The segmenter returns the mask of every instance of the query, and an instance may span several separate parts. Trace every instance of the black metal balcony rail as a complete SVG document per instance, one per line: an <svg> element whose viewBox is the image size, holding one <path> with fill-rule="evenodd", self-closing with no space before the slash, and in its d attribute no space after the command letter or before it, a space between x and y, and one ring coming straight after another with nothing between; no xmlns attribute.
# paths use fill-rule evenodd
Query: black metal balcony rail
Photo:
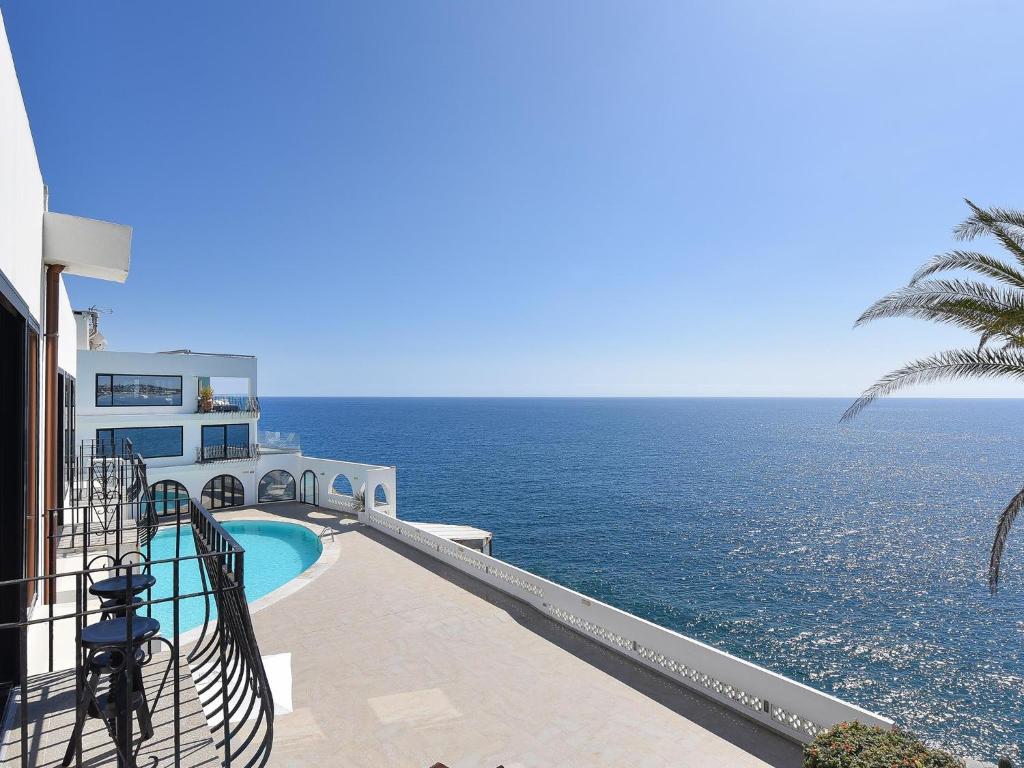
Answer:
<svg viewBox="0 0 1024 768"><path fill-rule="evenodd" d="M202 398L197 399L197 413L211 413L215 414L236 413L258 416L260 412L260 406L258 398L254 396L234 395L215 395L211 399L205 402Z"/></svg>
<svg viewBox="0 0 1024 768"><path fill-rule="evenodd" d="M69 494L71 506L100 506L139 499L145 484L140 479L140 469L143 475L145 466L142 459L134 451L131 441L125 438L120 440L106 441L91 439L81 440L75 455L74 466L71 472L72 481Z"/></svg>
<svg viewBox="0 0 1024 768"><path fill-rule="evenodd" d="M164 530L174 531L173 556L154 558L152 537L133 549L117 545L129 539L125 530L93 518L81 522L77 545L84 568L0 582L0 601L8 605L18 600L19 620L0 623L0 643L6 648L13 632L18 650L1 664L0 692L11 691L17 702L7 726L17 731L17 740L7 739L9 761L15 764L14 748L22 768L52 761L41 754L61 723L67 723L71 709L81 707L96 688L89 675L96 665L97 649L86 650L82 639L87 627L109 618L110 606L100 606L89 590L97 581L113 576L125 576L125 589L116 602L134 607L123 612L125 637L100 650L108 654L130 646L135 624L152 618L155 606L163 606L164 625L132 653L120 653L120 695L111 694L104 702L142 700L153 720L148 740L143 725L136 734L130 706L115 718L97 704L91 716L102 716L114 746L111 760L120 766L189 764L195 759L195 733L189 734L183 749L182 716L204 711L212 740L205 748L214 750L224 767L261 768L269 761L273 740L273 700L249 613L244 584L244 550L196 499L191 499L188 516L177 516ZM180 608L183 600L203 599L203 623L183 638ZM47 663L29 670L29 631L36 646L46 634ZM30 615L31 596L44 590L62 595L61 602L40 606ZM70 517L70 509L50 511L56 545L69 539L56 520ZM82 767L82 737L68 741L76 768ZM74 622L74 647L67 631L54 632L58 622ZM137 587L157 570L165 584ZM57 658L75 656L74 669L59 670ZM194 541L196 554L183 554L183 534ZM91 735L89 764L95 764L97 731ZM191 573L187 581L194 584L196 572L201 586L183 591L183 575ZM47 695L63 684L67 696ZM114 518L124 524L133 517L125 513ZM160 681L147 690L143 679ZM150 501L144 499L134 503L143 509Z"/></svg>
<svg viewBox="0 0 1024 768"><path fill-rule="evenodd" d="M210 445L198 447L196 451L196 463L204 463L222 461L234 461L258 458L259 450L258 444L252 443L241 445Z"/></svg>

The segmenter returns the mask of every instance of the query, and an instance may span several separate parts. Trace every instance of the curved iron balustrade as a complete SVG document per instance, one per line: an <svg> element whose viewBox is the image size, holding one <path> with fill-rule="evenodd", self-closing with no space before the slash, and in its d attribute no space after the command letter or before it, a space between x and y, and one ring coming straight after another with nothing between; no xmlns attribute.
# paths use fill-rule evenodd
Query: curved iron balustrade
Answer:
<svg viewBox="0 0 1024 768"><path fill-rule="evenodd" d="M34 711L30 725L29 700L37 677L53 680L58 643L63 642L53 629L58 622L72 620L77 644L84 627L104 618L103 610L90 603L89 587L98 579L113 575L128 575L123 604L130 604L131 574L150 573L155 565L169 566L172 573L171 596L154 599L151 588L145 591L134 615L152 616L154 604L170 605L174 619L151 641L161 652L148 651L143 665L155 663L162 680L151 710L163 713L163 742L174 757L161 759L160 764L179 766L192 758L182 752L181 718L184 706L180 674L190 675L211 732L212 744L225 768L263 768L269 761L273 743L274 703L247 605L244 580L245 551L196 499L190 500L188 517L159 520L149 493L144 461L126 445L113 457L102 457L89 450L90 458L117 458L117 470L99 506L85 495L85 506L50 510L50 548L82 561L78 571L56 570L56 558L47 561L45 574L0 582L0 590L18 595L22 606L19 620L0 623L0 632L14 632L20 639L16 677L3 682L14 687L17 702L10 726L19 732L20 765L24 768L38 764L40 712ZM205 600L204 620L195 642L182 643L179 616L180 601L200 597ZM29 615L30 595L41 588L56 593L58 583L74 585L74 610L47 601ZM35 669L29 675L28 632L46 630L49 659L46 670ZM174 529L177 543L173 558L153 559L151 542L161 523ZM199 568L202 589L192 592L181 591L181 568ZM79 646L75 671L74 700L79 701L88 660ZM196 544L196 555L181 555L179 542L187 524ZM128 742L134 744L130 762L136 762L146 742L133 743L129 717ZM136 663L133 653L125 655L128 679ZM81 744L75 750L75 765L82 765ZM127 685L127 700L132 701L132 684ZM67 706L53 699L51 707Z"/></svg>
<svg viewBox="0 0 1024 768"><path fill-rule="evenodd" d="M252 625L244 589L244 549L195 498L190 503L190 520L197 553L202 564L201 572L206 598L206 612L201 635L188 657L193 673L193 678L213 733L220 733L217 748L223 750L225 767L241 763L247 768L264 766L269 759L273 740L274 705L273 698ZM210 595L214 598L217 613L216 622L210 627Z"/></svg>

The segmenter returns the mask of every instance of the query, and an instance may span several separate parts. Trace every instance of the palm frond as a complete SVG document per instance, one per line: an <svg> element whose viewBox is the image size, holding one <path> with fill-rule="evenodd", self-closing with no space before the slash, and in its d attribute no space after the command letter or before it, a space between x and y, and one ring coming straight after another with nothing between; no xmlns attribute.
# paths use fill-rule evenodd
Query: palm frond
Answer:
<svg viewBox="0 0 1024 768"><path fill-rule="evenodd" d="M1017 288L1024 288L1024 273L999 259L978 252L957 250L953 250L946 253L937 255L917 271L910 279L910 285L914 285L924 278L940 272L955 270L967 270L981 274Z"/></svg>
<svg viewBox="0 0 1024 768"><path fill-rule="evenodd" d="M1024 505L1024 487L1011 500L999 517L996 532L991 549L988 576L990 590L993 595L997 592L1000 575L1001 561L1007 539L1011 529L1021 509Z"/></svg>
<svg viewBox="0 0 1024 768"><path fill-rule="evenodd" d="M1022 214L1017 211L997 208L985 210L968 199L965 201L972 211L972 215L954 229L953 234L956 240L971 240L984 235L991 235L997 238L1007 250L1014 254L1017 260L1024 265L1024 232L1020 224L1015 223Z"/></svg>
<svg viewBox="0 0 1024 768"><path fill-rule="evenodd" d="M915 385L932 383L942 380L953 380L969 378L981 378L1007 377L1024 380L1024 351L1013 349L995 349L988 348L950 350L915 361L884 376L864 392L843 414L840 421L848 421L878 398Z"/></svg>
<svg viewBox="0 0 1024 768"><path fill-rule="evenodd" d="M1024 293L1017 290L1003 289L976 281L950 280L923 280L904 287L885 296L874 303L855 321L855 327L883 318L906 317L930 320L954 325L981 334L1006 334L1024 331Z"/></svg>
<svg viewBox="0 0 1024 768"><path fill-rule="evenodd" d="M994 223L1024 230L1024 211L994 207L983 209L968 199L964 200L972 210L973 214L954 229L954 237L963 240L970 240L991 233L990 226Z"/></svg>

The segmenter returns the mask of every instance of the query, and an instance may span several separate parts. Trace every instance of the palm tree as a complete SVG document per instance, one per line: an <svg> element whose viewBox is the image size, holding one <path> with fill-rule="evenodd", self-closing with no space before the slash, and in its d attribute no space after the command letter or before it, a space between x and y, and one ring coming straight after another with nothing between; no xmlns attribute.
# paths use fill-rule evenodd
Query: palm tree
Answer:
<svg viewBox="0 0 1024 768"><path fill-rule="evenodd" d="M977 347L949 350L915 361L884 376L862 394L843 414L842 421L852 418L876 399L913 385L953 379L1008 377L1024 381L1024 212L997 208L984 209L966 199L972 214L953 231L954 238L960 241L971 241L982 236L993 236L1011 258L1005 260L969 250L954 250L935 256L915 273L906 286L883 297L866 310L855 323L856 327L881 318L908 317L924 319L965 329L978 335ZM991 549L988 575L991 592L997 591L1000 574L1000 564L1008 534L1024 503L1023 487L1010 501L999 517ZM972 273L987 280L955 278L938 279L934 276L953 271Z"/></svg>

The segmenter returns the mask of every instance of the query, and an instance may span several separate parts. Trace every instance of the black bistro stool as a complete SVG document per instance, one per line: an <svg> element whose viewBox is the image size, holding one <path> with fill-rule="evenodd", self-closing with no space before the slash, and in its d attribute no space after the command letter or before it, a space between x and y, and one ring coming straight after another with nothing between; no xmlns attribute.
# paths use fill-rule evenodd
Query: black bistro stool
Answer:
<svg viewBox="0 0 1024 768"><path fill-rule="evenodd" d="M89 592L100 599L103 603L111 603L117 605L124 605L126 596L129 592L129 575L121 575L97 581L89 587ZM131 597L135 597L156 585L156 578L148 573L135 573L130 576L131 582L130 591Z"/></svg>
<svg viewBox="0 0 1024 768"><path fill-rule="evenodd" d="M158 621L149 617L132 615L131 620L131 638L128 637L128 617L113 618L84 627L81 634L81 649L86 654L85 667L87 678L78 705L74 729L63 760L63 766L69 766L73 760L87 716L100 717L119 750L118 766L133 766L133 749L129 734L130 717L137 712L142 740L152 739L153 729L141 671L142 663L146 661L146 655L141 646L159 633L160 625ZM108 694L97 694L100 682L103 676L110 676L110 688ZM134 666L130 682L131 700L128 696L129 682L128 670L130 652Z"/></svg>

